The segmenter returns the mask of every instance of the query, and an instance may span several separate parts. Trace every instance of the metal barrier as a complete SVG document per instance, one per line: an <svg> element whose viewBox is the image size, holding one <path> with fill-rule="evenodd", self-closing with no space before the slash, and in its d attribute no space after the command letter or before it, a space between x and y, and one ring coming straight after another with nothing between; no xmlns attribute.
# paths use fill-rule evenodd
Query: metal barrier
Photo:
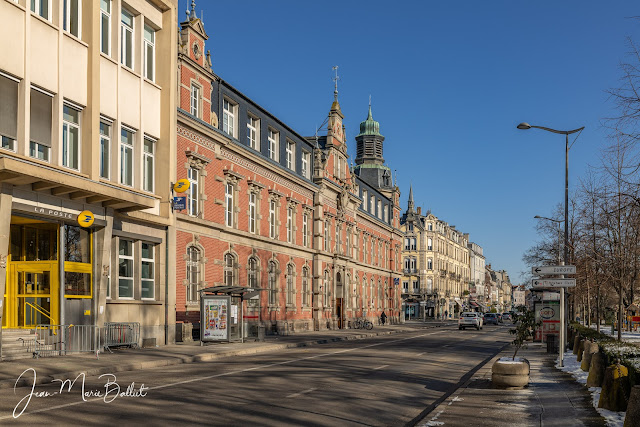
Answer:
<svg viewBox="0 0 640 427"><path fill-rule="evenodd" d="M139 347L140 335L140 324L137 322L114 322L110 323L105 323L104 330L104 335L105 339L104 344L104 348L112 353L111 348L115 347L126 346L134 348Z"/></svg>
<svg viewBox="0 0 640 427"><path fill-rule="evenodd" d="M38 324L35 329L35 342L33 352L34 358L66 355L73 353L89 352L93 353L97 352L100 338L100 332L98 327L94 325L56 325Z"/></svg>

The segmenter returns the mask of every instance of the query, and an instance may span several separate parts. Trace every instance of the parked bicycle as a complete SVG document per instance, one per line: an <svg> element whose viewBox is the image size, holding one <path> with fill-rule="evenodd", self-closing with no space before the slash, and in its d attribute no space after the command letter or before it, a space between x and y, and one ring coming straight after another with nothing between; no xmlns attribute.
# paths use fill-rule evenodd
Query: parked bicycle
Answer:
<svg viewBox="0 0 640 427"><path fill-rule="evenodd" d="M355 329L361 329L372 330L373 328L373 324L372 322L368 320L363 318L355 319L352 323L352 327Z"/></svg>

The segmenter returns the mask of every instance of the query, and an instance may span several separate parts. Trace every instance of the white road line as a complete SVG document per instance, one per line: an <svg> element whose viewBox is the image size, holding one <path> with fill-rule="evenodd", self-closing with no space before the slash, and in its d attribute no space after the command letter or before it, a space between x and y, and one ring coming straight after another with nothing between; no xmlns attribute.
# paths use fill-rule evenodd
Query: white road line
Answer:
<svg viewBox="0 0 640 427"><path fill-rule="evenodd" d="M384 365L380 366L372 369L375 370L379 370L387 367L390 365Z"/></svg>
<svg viewBox="0 0 640 427"><path fill-rule="evenodd" d="M355 348L351 348L317 355L288 360L286 361L262 365L235 371L201 377L152 387L145 389L148 391L153 390L157 390L178 385L182 385L241 373L283 365L294 363L300 361L307 360L334 355L383 345L415 339L444 332L445 331L438 331L434 332L428 333L390 341L385 341ZM78 405L85 403L103 400L103 398L93 398L86 401L81 400L76 402L45 408L23 413L22 416L55 410ZM8 415L0 418L0 420L8 419L12 419L13 415Z"/></svg>
<svg viewBox="0 0 640 427"><path fill-rule="evenodd" d="M421 353L420 353L415 356L417 357L421 356L425 354L425 352Z"/></svg>
<svg viewBox="0 0 640 427"><path fill-rule="evenodd" d="M291 394L287 396L286 397L286 398L290 398L297 397L301 395L309 393L316 390L316 388L312 388L307 390L306 390L296 393Z"/></svg>

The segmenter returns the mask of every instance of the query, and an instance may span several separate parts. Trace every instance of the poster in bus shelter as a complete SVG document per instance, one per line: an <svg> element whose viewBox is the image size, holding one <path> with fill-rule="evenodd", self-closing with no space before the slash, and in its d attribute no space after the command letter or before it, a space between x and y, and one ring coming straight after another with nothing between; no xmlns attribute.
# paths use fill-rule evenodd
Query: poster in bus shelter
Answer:
<svg viewBox="0 0 640 427"><path fill-rule="evenodd" d="M205 342L210 341L229 341L229 325L230 303L230 297L224 296L203 295L201 299L201 341Z"/></svg>

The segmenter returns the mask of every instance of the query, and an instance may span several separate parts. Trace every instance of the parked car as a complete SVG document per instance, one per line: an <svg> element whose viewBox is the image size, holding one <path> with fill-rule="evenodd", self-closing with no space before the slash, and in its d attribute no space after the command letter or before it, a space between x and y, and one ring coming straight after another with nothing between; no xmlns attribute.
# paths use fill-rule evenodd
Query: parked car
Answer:
<svg viewBox="0 0 640 427"><path fill-rule="evenodd" d="M485 313L484 318L484 324L488 325L491 324L498 325L499 323L497 313Z"/></svg>
<svg viewBox="0 0 640 427"><path fill-rule="evenodd" d="M483 328L483 319L478 312L464 312L460 314L458 322L459 330L463 330L467 327L473 327L479 330Z"/></svg>
<svg viewBox="0 0 640 427"><path fill-rule="evenodd" d="M502 316L503 321L512 321L512 317L510 313L503 313Z"/></svg>

